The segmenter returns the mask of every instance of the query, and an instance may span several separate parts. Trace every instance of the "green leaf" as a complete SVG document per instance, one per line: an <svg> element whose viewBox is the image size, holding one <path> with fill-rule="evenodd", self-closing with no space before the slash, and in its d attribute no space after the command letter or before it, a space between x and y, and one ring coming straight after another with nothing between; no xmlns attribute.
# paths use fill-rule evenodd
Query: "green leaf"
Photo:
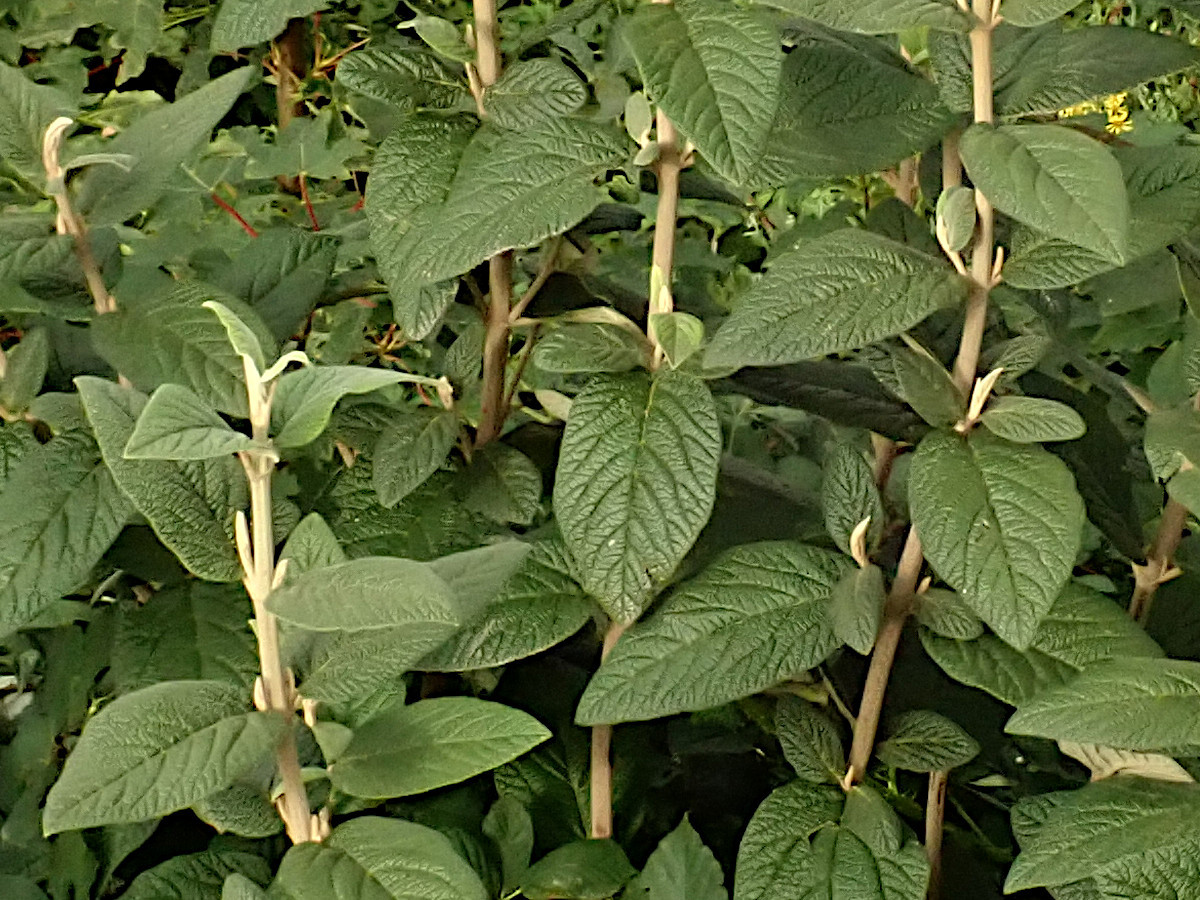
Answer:
<svg viewBox="0 0 1200 900"><path fill-rule="evenodd" d="M699 350L703 342L705 333L703 321L687 313L677 312L653 313L648 317L648 325L651 338L662 348L667 363L673 368L677 368Z"/></svg>
<svg viewBox="0 0 1200 900"><path fill-rule="evenodd" d="M298 844L289 849L280 866L270 894L286 900L384 900L487 900L488 894L478 877L447 837L430 828L406 821L367 816L354 819L338 826L324 842Z"/></svg>
<svg viewBox="0 0 1200 900"><path fill-rule="evenodd" d="M221 681L176 681L154 685L115 699L87 723L59 778L47 797L42 826L47 834L113 823L137 822L188 807L227 786L268 757L285 723L277 716L264 713L245 713L244 689Z"/></svg>
<svg viewBox="0 0 1200 900"><path fill-rule="evenodd" d="M94 567L128 521L133 510L103 464L93 443L79 435L69 433L28 451L9 473L0 496L0 635L29 624L44 608L87 581Z"/></svg>
<svg viewBox="0 0 1200 900"><path fill-rule="evenodd" d="M443 637L458 625L451 604L449 589L427 564L393 557L366 557L305 572L273 592L269 601L269 609L283 620L309 630L356 632L404 627L412 634L428 634Z"/></svg>
<svg viewBox="0 0 1200 900"><path fill-rule="evenodd" d="M917 772L946 771L968 763L979 754L980 748L977 742L955 722L934 712L926 710L915 710L897 716L886 737L876 748L876 755L885 765Z"/></svg>
<svg viewBox="0 0 1200 900"><path fill-rule="evenodd" d="M10 900L47 900L46 895L38 886L35 880L22 876L5 874L0 876L0 891L2 895Z"/></svg>
<svg viewBox="0 0 1200 900"><path fill-rule="evenodd" d="M554 511L580 582L615 619L629 623L638 617L671 576L707 521L715 499L717 470L722 440L714 402L705 384L693 376L669 370L653 378L641 373L595 378L575 399L563 439L554 492Z"/></svg>
<svg viewBox="0 0 1200 900"><path fill-rule="evenodd" d="M465 471L466 494L464 501L467 508L501 524L531 525L541 508L542 476L536 465L520 451L503 444L494 443L473 454L470 467Z"/></svg>
<svg viewBox="0 0 1200 900"><path fill-rule="evenodd" d="M0 61L0 157L31 184L41 187L46 179L42 161L42 141L45 130L56 117L76 114L66 94L54 88L34 83L17 68Z"/></svg>
<svg viewBox="0 0 1200 900"><path fill-rule="evenodd" d="M1008 732L1141 751L1177 751L1181 748L1200 748L1200 663L1182 660L1133 658L1104 660L1086 668L1064 685L1050 688L1021 705L1005 727Z"/></svg>
<svg viewBox="0 0 1200 900"><path fill-rule="evenodd" d="M845 773L846 761L842 743L834 725L826 715L811 704L792 695L781 698L776 708L775 725L784 756L800 778L813 783L839 784Z"/></svg>
<svg viewBox="0 0 1200 900"><path fill-rule="evenodd" d="M950 250L957 252L966 248L974 233L976 222L976 207L974 191L962 185L951 185L939 194L936 210L937 226L945 236L945 242Z"/></svg>
<svg viewBox="0 0 1200 900"><path fill-rule="evenodd" d="M267 900L267 893L253 881L241 874L236 872L228 875L223 885L223 889L219 900Z"/></svg>
<svg viewBox="0 0 1200 900"><path fill-rule="evenodd" d="M1005 0L1004 20L1012 25L1028 28L1037 26L1056 19L1077 6L1076 0Z"/></svg>
<svg viewBox="0 0 1200 900"><path fill-rule="evenodd" d="M406 44L401 47L372 47L350 53L338 65L336 75L337 84L365 97L387 104L404 113L411 113L422 109L463 110L474 105L460 72L455 72L454 67L416 44Z"/></svg>
<svg viewBox="0 0 1200 900"><path fill-rule="evenodd" d="M198 680L227 682L249 691L257 674L258 664L254 638L247 623L252 611L249 600L241 586L207 584L193 579L157 592L142 606L120 606L112 650L112 675L119 695L157 683L174 680Z"/></svg>
<svg viewBox="0 0 1200 900"><path fill-rule="evenodd" d="M448 586L459 618L465 621L477 613L497 596L505 583L520 567L533 548L522 540L500 540L491 544L433 559L427 565Z"/></svg>
<svg viewBox="0 0 1200 900"><path fill-rule="evenodd" d="M890 240L859 230L845 229L803 244L800 248L778 255L768 273L739 299L733 313L717 332L705 356L705 364L712 368L790 363L859 348L910 329L938 308L956 305L966 298L966 282L938 260Z"/></svg>
<svg viewBox="0 0 1200 900"><path fill-rule="evenodd" d="M231 849L211 849L198 853L176 856L139 874L121 896L130 900L161 900L168 897L179 900L216 900L223 897L223 887L236 873L254 887L270 880L270 869L266 861L257 854Z"/></svg>
<svg viewBox="0 0 1200 900"><path fill-rule="evenodd" d="M919 623L941 637L967 641L973 640L981 636L984 631L983 623L955 592L942 589L932 588L919 595L915 617Z"/></svg>
<svg viewBox="0 0 1200 900"><path fill-rule="evenodd" d="M608 839L578 841L558 848L545 856L526 872L519 884L521 895L529 900L607 900L617 893L637 873L618 844Z"/></svg>
<svg viewBox="0 0 1200 900"><path fill-rule="evenodd" d="M455 23L443 18L419 13L404 27L413 27L420 38L437 54L453 61L464 63L472 61L475 54L467 44Z"/></svg>
<svg viewBox="0 0 1200 900"><path fill-rule="evenodd" d="M1058 125L1015 125L994 127L976 124L965 130L960 143L963 164L977 189L981 190L998 210L1031 227L1067 241L1120 264L1127 259L1129 205L1119 165L1106 147L1084 134Z"/></svg>
<svg viewBox="0 0 1200 900"><path fill-rule="evenodd" d="M934 427L952 425L964 418L966 411L965 399L948 372L934 357L922 348L915 349L903 348L892 353L891 358L903 397L924 420Z"/></svg>
<svg viewBox="0 0 1200 900"><path fill-rule="evenodd" d="M382 506L393 507L423 483L444 464L460 433L457 415L451 411L438 412L422 410L402 417L380 435L373 452L372 483Z"/></svg>
<svg viewBox="0 0 1200 900"><path fill-rule="evenodd" d="M986 691L1011 706L1022 705L1042 691L1061 684L1081 669L1099 661L1117 657L1154 659L1162 656L1162 650L1126 613L1124 609L1105 596L1077 584L1069 584L1043 619L1029 649L1019 652L993 635L986 635L976 640L953 640L922 633L922 643L935 662L955 680Z"/></svg>
<svg viewBox="0 0 1200 900"><path fill-rule="evenodd" d="M235 510L244 508L247 502L245 475L233 457L191 464L152 460L127 460L123 453L146 402L144 395L101 379L82 376L75 382L107 467L119 488L151 525L158 537L194 575L212 581L239 581L242 570L229 534Z"/></svg>
<svg viewBox="0 0 1200 900"><path fill-rule="evenodd" d="M648 860L642 872L627 891L625 895L650 900L728 900L728 894L724 886L724 874L712 851L707 847L685 816L680 826L663 838Z"/></svg>
<svg viewBox="0 0 1200 900"><path fill-rule="evenodd" d="M353 394L365 394L412 378L404 373L360 366L309 366L296 371L287 373L280 378L272 408L274 442L281 447L300 447L312 442L323 432L329 421L334 407L342 397Z"/></svg>
<svg viewBox="0 0 1200 900"><path fill-rule="evenodd" d="M925 895L929 871L922 847L905 830L885 800L865 785L857 785L844 796L838 788L795 781L774 791L761 804L747 828L738 852L734 900L769 900L785 896L844 896L862 900L921 900Z"/></svg>
<svg viewBox="0 0 1200 900"><path fill-rule="evenodd" d="M209 796L191 808L197 817L220 832L248 838L268 838L285 830L277 809L271 801L269 779L261 778L254 783L247 781L236 783L225 790Z"/></svg>
<svg viewBox="0 0 1200 900"><path fill-rule="evenodd" d="M375 172L385 173L382 181L392 189L376 194L376 211L388 202L388 193L399 192L401 213L385 214L374 230L373 242L388 284L427 285L457 276L502 251L531 246L576 225L609 195L593 182L606 171L627 161L624 136L612 128L572 118L540 123L516 132L482 128L473 134L459 158L455 155L462 145L463 127L449 123L438 132L424 127L397 129L410 137L398 138L391 157L377 160ZM415 170L428 171L429 190L416 197L396 185L396 179L412 178ZM427 152L446 130L452 130L450 149Z"/></svg>
<svg viewBox="0 0 1200 900"><path fill-rule="evenodd" d="M627 329L610 323L569 323L556 328L536 343L532 358L534 365L544 372L560 374L591 373L603 372L621 373L642 365L646 362L642 342Z"/></svg>
<svg viewBox="0 0 1200 900"><path fill-rule="evenodd" d="M917 74L895 50L895 42L828 31L821 27L800 22L788 25L788 39L796 45L784 61L778 113L752 182L755 187L786 184L798 178L823 178L874 173L935 145L959 117L943 106L937 88L927 77Z"/></svg>
<svg viewBox="0 0 1200 900"><path fill-rule="evenodd" d="M868 517L872 520L867 536L873 541L880 535L884 520L884 511L871 467L857 448L847 443L839 443L825 459L821 492L821 501L826 529L838 547L846 554L851 554L850 538L858 524Z"/></svg>
<svg viewBox="0 0 1200 900"><path fill-rule="evenodd" d="M592 679L579 704L576 720L585 725L650 719L687 711L698 711L740 699L799 675L825 659L839 643L828 625L826 603L834 585L849 566L844 556L790 542L768 542L741 546L728 551L697 576L671 593L650 617L622 637Z"/></svg>
<svg viewBox="0 0 1200 900"><path fill-rule="evenodd" d="M484 93L484 104L489 120L501 128L519 130L533 123L562 118L578 111L588 99L587 88L575 73L559 60L547 58L537 58L518 62L507 67L496 82Z"/></svg>
<svg viewBox="0 0 1200 900"><path fill-rule="evenodd" d="M10 415L24 412L34 400L41 388L49 366L51 349L47 332L39 327L26 332L18 344L7 351L3 376L0 380L0 404Z"/></svg>
<svg viewBox="0 0 1200 900"><path fill-rule="evenodd" d="M474 121L465 117L414 116L396 129L382 143L376 153L366 195L366 212L371 226L371 244L384 280L388 284L396 322L408 337L419 340L429 336L452 301L458 284L451 282L446 286L431 283L426 278L415 278L402 247L413 231L412 242L419 241L427 209L440 208L446 201L460 165L476 129Z"/></svg>
<svg viewBox="0 0 1200 900"><path fill-rule="evenodd" d="M317 180L349 177L349 161L363 153L365 146L362 141L350 136L340 126L333 132L338 136L331 141L331 131L335 124L331 108L326 107L314 115L295 117L284 127L276 131L274 143L264 141L262 132L252 131L241 141L249 158L244 171L246 179L256 179L304 175Z"/></svg>
<svg viewBox="0 0 1200 900"><path fill-rule="evenodd" d="M1006 893L1039 886L1054 887L1092 877L1100 883L1143 869L1158 869L1163 877L1150 893L1124 894L1128 896L1153 896L1171 884L1194 884L1194 867L1190 862L1200 854L1194 823L1200 812L1200 785L1172 783L1129 776L1117 776L1089 784L1080 790L1049 793L1020 800L1013 810L1013 826L1022 850L1010 869L1005 885ZM1103 896L1120 897L1120 892ZM1181 892L1176 897L1190 896Z"/></svg>
<svg viewBox="0 0 1200 900"><path fill-rule="evenodd" d="M102 147L105 152L132 154L138 161L128 173L115 166L93 166L84 173L77 203L78 210L92 227L103 224L119 224L156 204L180 173L180 167L193 159L208 141L214 127L248 86L252 67L242 67L217 78L173 103L164 105L144 115Z"/></svg>
<svg viewBox="0 0 1200 900"><path fill-rule="evenodd" d="M321 515L314 512L305 516L291 532L280 554L280 558L289 560L289 574L294 575L346 561L346 556L332 530Z"/></svg>
<svg viewBox="0 0 1200 900"><path fill-rule="evenodd" d="M266 371L267 365L263 350L256 333L230 309L218 301L209 300L202 305L216 315L226 332L231 346L239 356L254 363L256 370L261 374Z"/></svg>
<svg viewBox="0 0 1200 900"><path fill-rule="evenodd" d="M831 627L838 640L848 645L859 653L865 655L870 653L879 630L886 595L882 569L871 563L866 567L850 571L840 579L831 591L829 613Z"/></svg>
<svg viewBox="0 0 1200 900"><path fill-rule="evenodd" d="M123 451L124 458L131 460L207 460L254 448L255 444L251 438L234 430L198 396L188 388L177 384L164 384L153 393L145 405Z"/></svg>
<svg viewBox="0 0 1200 900"><path fill-rule="evenodd" d="M532 716L510 707L469 697L443 697L392 707L356 729L352 740L328 771L334 787L351 795L370 799L409 796L457 783L507 763L550 738L551 733Z"/></svg>
<svg viewBox="0 0 1200 900"><path fill-rule="evenodd" d="M951 432L935 432L924 439L913 459L909 480L909 500L913 521L928 559L940 577L957 590L970 607L1005 640L1020 650L1031 645L1040 622L1069 578L1081 543L1084 509L1070 472L1060 460L1039 448L1011 443L976 430L965 438Z"/></svg>
<svg viewBox="0 0 1200 900"><path fill-rule="evenodd" d="M722 177L736 184L744 183L758 163L775 112L782 57L778 33L766 19L717 0L677 0L672 4L641 4L622 32L633 52L649 96Z"/></svg>
<svg viewBox="0 0 1200 900"><path fill-rule="evenodd" d="M790 14L812 19L835 29L870 34L887 34L925 26L932 28L966 32L971 26L971 19L950 0L857 0L757 0L760 5L773 7Z"/></svg>
<svg viewBox="0 0 1200 900"><path fill-rule="evenodd" d="M455 600L462 611L464 623L454 635L421 661L420 668L426 671L461 671L501 666L550 648L578 631L592 616L593 603L571 576L569 563L560 538L536 544L517 569L492 596L479 598L473 609L464 608L460 598Z"/></svg>
<svg viewBox="0 0 1200 900"><path fill-rule="evenodd" d="M1034 443L1071 440L1081 437L1086 431L1086 426L1081 416L1067 405L1056 401L1032 397L1006 396L994 399L981 416L981 422L990 431L1000 437L1018 443Z"/></svg>
<svg viewBox="0 0 1200 900"><path fill-rule="evenodd" d="M326 0L222 0L212 27L210 47L213 52L232 52L269 41L284 31L289 20L295 18L304 18L328 6Z"/></svg>
<svg viewBox="0 0 1200 900"><path fill-rule="evenodd" d="M490 808L482 823L481 830L495 845L500 854L502 873L502 894L507 895L515 891L520 878L529 867L535 840L534 828L532 818L522 803L512 796L501 796Z"/></svg>
<svg viewBox="0 0 1200 900"><path fill-rule="evenodd" d="M90 326L94 347L110 365L147 393L166 383L189 386L207 405L221 412L243 418L249 417L243 361L230 344L225 329L211 311L201 305L206 301L217 298L265 333L266 327L254 321L255 313L234 298L225 296L215 289L197 282L180 282L164 297L155 297L154 302L122 306L118 311L94 318Z"/></svg>

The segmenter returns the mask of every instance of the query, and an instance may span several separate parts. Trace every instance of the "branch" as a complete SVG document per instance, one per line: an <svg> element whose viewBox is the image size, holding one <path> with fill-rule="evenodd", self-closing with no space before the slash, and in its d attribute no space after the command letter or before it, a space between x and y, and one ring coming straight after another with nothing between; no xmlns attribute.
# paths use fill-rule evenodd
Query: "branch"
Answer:
<svg viewBox="0 0 1200 900"><path fill-rule="evenodd" d="M1128 612L1136 621L1144 625L1148 619L1153 600L1159 586L1183 573L1173 563L1173 557L1182 538L1189 510L1173 498L1169 498L1164 508L1157 533L1144 565L1133 563L1135 586Z"/></svg>
<svg viewBox="0 0 1200 900"><path fill-rule="evenodd" d="M927 894L928 900L938 900L941 890L942 862L942 844L947 785L949 772L945 771L934 771L929 774L925 826L925 844L930 870Z"/></svg>
<svg viewBox="0 0 1200 900"><path fill-rule="evenodd" d="M554 272L564 239L561 234L552 239L545 252L545 257L539 270L530 286L512 308L509 315L509 323L510 327L521 318L527 308Z"/></svg>
<svg viewBox="0 0 1200 900"><path fill-rule="evenodd" d="M589 835L592 839L612 838L613 832L612 788L613 780L612 773L611 746L613 730L613 725L599 725L592 728L591 742L590 791L591 821ZM628 626L618 622L611 622L604 637L601 662L604 661Z"/></svg>

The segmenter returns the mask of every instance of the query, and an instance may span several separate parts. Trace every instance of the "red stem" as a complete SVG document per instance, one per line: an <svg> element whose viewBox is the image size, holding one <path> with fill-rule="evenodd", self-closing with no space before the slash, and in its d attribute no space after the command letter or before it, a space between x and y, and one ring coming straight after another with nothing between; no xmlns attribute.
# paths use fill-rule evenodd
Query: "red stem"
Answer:
<svg viewBox="0 0 1200 900"><path fill-rule="evenodd" d="M258 233L232 206L220 197L217 193L213 192L211 197L215 204L232 216L245 232L253 238L258 238Z"/></svg>
<svg viewBox="0 0 1200 900"><path fill-rule="evenodd" d="M305 173L301 172L299 176L299 182L301 195L314 232L319 232L321 229L311 202L307 184L307 179Z"/></svg>

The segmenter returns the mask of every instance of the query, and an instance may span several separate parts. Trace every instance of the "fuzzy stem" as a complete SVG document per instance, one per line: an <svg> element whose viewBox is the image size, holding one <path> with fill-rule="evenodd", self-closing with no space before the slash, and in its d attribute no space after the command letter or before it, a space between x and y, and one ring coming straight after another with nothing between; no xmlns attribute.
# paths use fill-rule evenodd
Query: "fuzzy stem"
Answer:
<svg viewBox="0 0 1200 900"><path fill-rule="evenodd" d="M1154 597L1159 586L1177 574L1173 569L1173 557L1182 538L1188 515L1187 509L1173 498L1169 498L1164 508L1154 542L1148 554L1145 565L1134 565L1135 585L1129 609L1129 615L1141 624L1145 624L1148 619Z"/></svg>
<svg viewBox="0 0 1200 900"><path fill-rule="evenodd" d="M613 834L613 811L612 807L613 781L611 750L613 725L593 725L591 738L590 793L591 820L589 836L594 839L611 838ZM609 625L604 637L601 660L602 664L628 626L618 622L614 622Z"/></svg>
<svg viewBox="0 0 1200 900"><path fill-rule="evenodd" d="M927 893L928 900L938 900L941 890L942 862L942 845L947 784L949 772L945 771L934 771L929 774L925 824L925 845L930 871Z"/></svg>
<svg viewBox="0 0 1200 900"><path fill-rule="evenodd" d="M649 299L649 314L670 313L673 307L671 289L674 264L680 176L683 166L676 129L666 114L659 109L657 115L656 126L659 149L658 171L658 195L651 265L659 272L664 290ZM663 348L654 340L653 365L656 369L664 359Z"/></svg>

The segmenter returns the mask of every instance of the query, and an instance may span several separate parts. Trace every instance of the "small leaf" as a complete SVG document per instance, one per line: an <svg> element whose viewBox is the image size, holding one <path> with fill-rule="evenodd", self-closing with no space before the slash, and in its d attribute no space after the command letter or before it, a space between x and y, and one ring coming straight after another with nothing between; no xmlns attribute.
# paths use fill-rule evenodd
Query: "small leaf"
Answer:
<svg viewBox="0 0 1200 900"><path fill-rule="evenodd" d="M636 873L621 848L613 840L584 840L562 846L545 856L526 872L519 885L522 896L531 900L607 900L617 893Z"/></svg>
<svg viewBox="0 0 1200 900"><path fill-rule="evenodd" d="M136 822L181 810L232 784L235 780L268 757L284 724L277 716L264 713L245 713L244 692L234 684L207 681L178 681L159 684L117 698L89 721L47 799L42 823L47 834L113 823Z"/></svg>
<svg viewBox="0 0 1200 900"><path fill-rule="evenodd" d="M847 644L859 653L865 655L870 653L879 630L886 595L882 569L872 564L864 568L857 569L844 575L833 588L830 595L830 622L834 633L840 641Z"/></svg>
<svg viewBox="0 0 1200 900"><path fill-rule="evenodd" d="M330 527L321 515L314 512L305 516L291 532L280 554L281 559L289 560L288 573L294 577L302 573L347 561L346 556Z"/></svg>
<svg viewBox="0 0 1200 900"><path fill-rule="evenodd" d="M413 379L404 373L358 366L311 366L285 374L280 378L272 409L272 418L275 443L281 447L302 447L315 440L327 426L334 407L343 396L354 394L365 394L384 387Z"/></svg>
<svg viewBox="0 0 1200 900"><path fill-rule="evenodd" d="M536 58L518 62L505 68L499 79L484 93L484 106L490 121L503 128L518 130L533 122L547 121L567 116L579 110L588 98L587 87L569 67L556 59Z"/></svg>
<svg viewBox="0 0 1200 900"><path fill-rule="evenodd" d="M965 248L973 235L976 222L976 209L974 191L961 185L952 185L939 195L936 210L937 227L944 238L946 246L951 250L957 252Z"/></svg>
<svg viewBox="0 0 1200 900"><path fill-rule="evenodd" d="M1005 727L1012 734L1027 734L1138 751L1186 751L1188 756L1200 747L1200 663L1190 661L1140 658L1105 660L1088 667L1064 685L1040 693L1031 701L1021 705Z"/></svg>
<svg viewBox="0 0 1200 900"><path fill-rule="evenodd" d="M309 630L357 632L403 627L413 632L429 631L444 635L458 625L453 612L448 587L427 564L393 557L366 557L309 571L291 580L270 595L269 609L282 619Z"/></svg>
<svg viewBox="0 0 1200 900"><path fill-rule="evenodd" d="M261 374L266 371L267 365L262 347L255 332L230 309L218 301L209 300L202 305L214 313L225 329L232 347L239 356L250 359L255 365L257 371Z"/></svg>
<svg viewBox="0 0 1200 900"><path fill-rule="evenodd" d="M916 349L897 349L891 356L897 378L904 398L923 419L934 427L953 425L963 418L966 412L965 399L948 372L934 357L922 348Z"/></svg>
<svg viewBox="0 0 1200 900"><path fill-rule="evenodd" d="M335 787L351 795L370 799L409 796L457 783L515 759L551 737L550 732L530 715L503 705L467 697L443 697L392 707L356 729L353 738L328 771Z"/></svg>
<svg viewBox="0 0 1200 900"><path fill-rule="evenodd" d="M379 436L372 457L372 483L382 506L393 507L423 483L444 464L459 435L458 415L451 411L436 412L421 410L412 415L402 417Z"/></svg>
<svg viewBox="0 0 1200 900"><path fill-rule="evenodd" d="M704 326L702 321L690 314L679 312L655 313L649 316L649 329L652 340L662 347L667 362L673 368L677 368L700 349L704 339Z"/></svg>
<svg viewBox="0 0 1200 900"><path fill-rule="evenodd" d="M976 430L966 437L938 431L923 440L912 462L908 494L914 525L934 569L998 635L1019 649L1029 646L1040 622L1069 578L1081 541L1084 511L1072 477L1062 462L1039 448L1015 444Z"/></svg>
<svg viewBox="0 0 1200 900"><path fill-rule="evenodd" d="M337 84L365 97L387 104L405 113L426 109L465 109L472 102L465 82L450 64L415 43L409 43L401 46L371 47L350 53L339 63L336 73Z"/></svg>
<svg viewBox="0 0 1200 900"><path fill-rule="evenodd" d="M205 460L225 456L255 447L251 438L234 430L198 396L188 388L175 384L164 384L152 394L141 413L124 449L123 458L134 460Z"/></svg>
<svg viewBox="0 0 1200 900"><path fill-rule="evenodd" d="M515 892L520 879L529 867L535 841L534 825L531 816L523 804L513 796L507 795L498 798L483 819L481 830L495 845L500 855L502 874L501 893L507 895Z"/></svg>
<svg viewBox="0 0 1200 900"><path fill-rule="evenodd" d="M340 824L324 842L296 844L286 852L270 894L283 900L386 900L486 900L489 896L478 876L447 837L431 828L398 819L364 816Z"/></svg>
<svg viewBox="0 0 1200 900"><path fill-rule="evenodd" d="M1081 437L1086 431L1086 426L1081 416L1068 406L1056 401L1031 397L1007 396L997 398L991 402L981 417L982 424L998 436L1017 443L1034 443L1071 440Z"/></svg>
<svg viewBox="0 0 1200 900"><path fill-rule="evenodd" d="M963 133L960 147L964 165L974 184L998 210L1038 230L1055 236L1120 264L1127 260L1129 205L1120 168L1107 147L1081 133L1058 125L1009 125L996 127L976 124Z"/></svg>
<svg viewBox="0 0 1200 900"><path fill-rule="evenodd" d="M721 556L700 574L671 593L651 616L623 636L593 677L578 706L577 721L584 725L642 720L714 707L752 694L799 675L823 660L839 644L827 621L826 603L835 583L848 567L846 557L793 542L769 542L739 546Z"/></svg>
<svg viewBox="0 0 1200 900"><path fill-rule="evenodd" d="M872 541L878 538L884 521L884 511L871 467L858 449L847 443L839 443L825 460L822 481L821 502L827 531L844 554L851 554L851 536L858 525L866 518L872 520L868 535Z"/></svg>
<svg viewBox="0 0 1200 900"><path fill-rule="evenodd" d="M520 451L503 444L494 443L473 454L470 468L465 472L466 492L464 502L467 508L501 524L531 525L541 508L542 476L536 465Z"/></svg>
<svg viewBox="0 0 1200 900"><path fill-rule="evenodd" d="M18 414L25 411L34 400L41 388L49 366L51 349L48 334L45 329L35 328L27 331L17 345L7 351L3 376L0 380L0 404L8 414Z"/></svg>
<svg viewBox="0 0 1200 900"><path fill-rule="evenodd" d="M463 63L472 61L475 55L464 39L457 26L449 20L434 16L419 14L408 24L414 28L418 36L432 49L441 56L454 61Z"/></svg>
<svg viewBox="0 0 1200 900"><path fill-rule="evenodd" d="M976 757L980 750L978 743L964 730L950 719L928 710L917 710L904 713L897 717L888 732L888 736L876 749L876 755L886 765L918 772L945 771L965 764Z"/></svg>
<svg viewBox="0 0 1200 900"><path fill-rule="evenodd" d="M253 881L241 874L236 872L228 875L223 885L220 900L267 900L267 893Z"/></svg>
<svg viewBox="0 0 1200 900"><path fill-rule="evenodd" d="M846 761L841 740L833 724L824 713L811 704L797 697L785 696L780 701L776 709L775 725L784 756L800 778L813 783L839 784L846 770Z"/></svg>
<svg viewBox="0 0 1200 900"><path fill-rule="evenodd" d="M0 124L0 156L29 183L41 187L46 177L42 162L42 139L47 126L59 116L75 115L73 105L65 93L47 85L37 84L19 68L0 62Z"/></svg>
<svg viewBox="0 0 1200 900"><path fill-rule="evenodd" d="M966 282L938 260L887 239L859 230L845 229L806 243L777 257L768 273L743 297L715 336L704 358L708 367L785 364L862 347L911 328L938 308L956 305L966 297Z"/></svg>
<svg viewBox="0 0 1200 900"><path fill-rule="evenodd" d="M257 854L231 849L210 849L199 853L176 856L140 873L120 896L129 900L159 900L169 897L185 900L206 900L217 897L228 879L239 873L246 882L257 889L257 883L266 883L270 878L270 869L265 860ZM258 896L263 896L260 889Z"/></svg>
<svg viewBox="0 0 1200 900"><path fill-rule="evenodd" d="M932 588L919 595L915 616L918 622L936 634L947 638L970 641L981 636L984 631L983 623L977 616L955 592L942 589Z"/></svg>
<svg viewBox="0 0 1200 900"><path fill-rule="evenodd" d="M663 839L648 859L642 872L626 891L625 896L647 900L729 900L724 885L724 876L719 863L685 816L680 825Z"/></svg>
<svg viewBox="0 0 1200 900"><path fill-rule="evenodd" d="M213 25L210 46L214 52L232 52L269 41L284 31L289 20L295 18L305 18L329 4L323 0L222 0Z"/></svg>
<svg viewBox="0 0 1200 900"><path fill-rule="evenodd" d="M532 358L536 367L544 372L564 374L609 372L621 374L646 362L642 344L628 329L609 323L571 323L557 327L536 344Z"/></svg>
<svg viewBox="0 0 1200 900"><path fill-rule="evenodd" d="M707 521L715 500L717 467L722 439L714 402L705 384L693 376L669 370L652 379L642 373L597 377L575 398L563 440L554 492L554 510L580 582L618 620L629 623L638 617L673 573Z"/></svg>

